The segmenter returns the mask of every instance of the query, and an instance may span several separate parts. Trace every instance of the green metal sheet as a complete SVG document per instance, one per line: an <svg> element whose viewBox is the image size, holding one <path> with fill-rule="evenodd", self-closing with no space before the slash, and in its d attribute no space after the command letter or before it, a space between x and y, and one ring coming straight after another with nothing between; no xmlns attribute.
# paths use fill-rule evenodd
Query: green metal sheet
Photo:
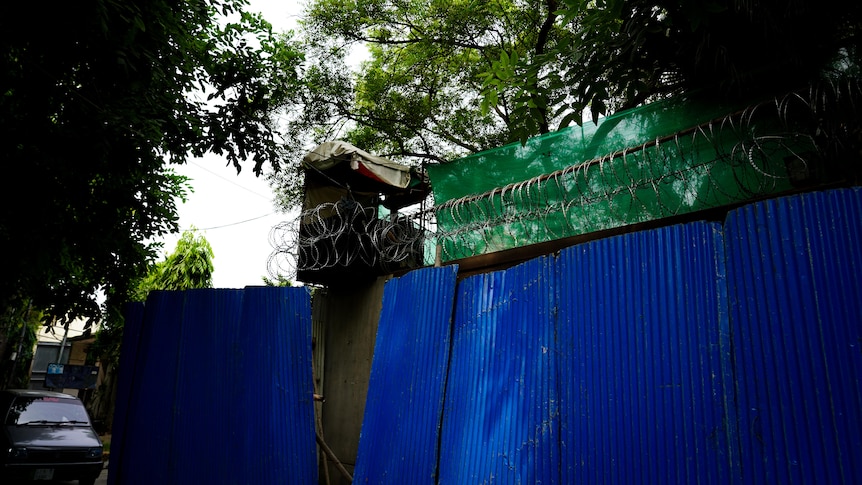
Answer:
<svg viewBox="0 0 862 485"><path fill-rule="evenodd" d="M437 224L437 243L442 249L442 260L447 261L744 202L793 189L795 182L790 171L794 164L807 168L806 155L816 150L810 136L790 130L773 102L739 109L680 98L656 103L601 120L596 124L588 123L529 140L525 145L509 145L444 164L428 167L435 196Z"/></svg>
<svg viewBox="0 0 862 485"><path fill-rule="evenodd" d="M600 119L597 123L587 122L528 140L526 144L514 143L468 156L449 163L428 166L427 170L433 186L435 201L438 205L450 200L473 194L479 194L501 187L546 174L675 133L723 116L732 111L734 107L719 104L709 105L684 97L662 101L625 111Z"/></svg>

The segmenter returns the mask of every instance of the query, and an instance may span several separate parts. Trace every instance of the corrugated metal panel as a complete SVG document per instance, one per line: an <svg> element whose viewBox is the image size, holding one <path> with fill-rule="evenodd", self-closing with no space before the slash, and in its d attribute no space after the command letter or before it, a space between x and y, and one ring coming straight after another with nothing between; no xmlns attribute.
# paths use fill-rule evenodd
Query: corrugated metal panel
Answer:
<svg viewBox="0 0 862 485"><path fill-rule="evenodd" d="M143 326L144 302L136 302L127 305L124 312L124 325L122 343L122 352L120 356L117 372L117 391L113 419L111 425L112 440L111 444L112 456L109 462L108 485L114 485L117 481L118 470L121 465L128 422L128 409L133 390L136 386L133 382L136 371L135 367L138 361L137 357L141 331Z"/></svg>
<svg viewBox="0 0 862 485"><path fill-rule="evenodd" d="M317 474L312 401L310 296L307 288L248 288L244 290L195 290L183 292L152 292L146 303L128 405L119 466L109 474L112 482L127 485L206 483L256 484L315 483Z"/></svg>
<svg viewBox="0 0 862 485"><path fill-rule="evenodd" d="M555 484L559 478L557 432L556 385L554 349L554 270L552 258L539 258L505 271L475 276L464 280L459 284L451 360L446 395L440 453L440 484Z"/></svg>
<svg viewBox="0 0 862 485"><path fill-rule="evenodd" d="M175 387L173 441L171 483L243 483L236 481L226 481L234 472L245 452L230 448L235 443L233 426L213 426L213 423L230 423L236 411L237 390L231 384L237 381L237 340L242 329L240 321L244 290L219 289L215 290L192 290L185 292L182 326L172 332L180 341Z"/></svg>
<svg viewBox="0 0 862 485"><path fill-rule="evenodd" d="M138 345L131 390L129 397L128 410L119 466L111 478L114 483L125 485L161 483L174 484L171 470L175 463L173 452L173 443L175 387L178 364L179 340L176 336L182 324L184 293L159 291L150 293L146 303ZM128 342L124 340L123 353Z"/></svg>
<svg viewBox="0 0 862 485"><path fill-rule="evenodd" d="M731 445L733 430L727 427L729 347L723 283L722 236L719 224L697 223L615 237L569 248L560 254L560 295L559 312L561 467L564 483L617 484L725 484L733 480L735 467Z"/></svg>
<svg viewBox="0 0 862 485"><path fill-rule="evenodd" d="M400 278L389 280L384 287L383 306L380 317L354 477L355 483L372 484L434 484L437 470L438 433L443 407L443 396L448 359L457 270L456 265L442 268L430 268L411 272Z"/></svg>
<svg viewBox="0 0 862 485"><path fill-rule="evenodd" d="M311 336L312 332L310 294L308 288L247 287L244 294L239 350L238 379L240 399L235 422L237 431L237 448L243 467L233 483L254 485L291 483L300 484L316 483L317 475L313 399Z"/></svg>
<svg viewBox="0 0 862 485"><path fill-rule="evenodd" d="M731 213L726 222L729 289L737 368L740 436L745 483L862 483L862 360L862 192L859 188L794 196L746 206Z"/></svg>

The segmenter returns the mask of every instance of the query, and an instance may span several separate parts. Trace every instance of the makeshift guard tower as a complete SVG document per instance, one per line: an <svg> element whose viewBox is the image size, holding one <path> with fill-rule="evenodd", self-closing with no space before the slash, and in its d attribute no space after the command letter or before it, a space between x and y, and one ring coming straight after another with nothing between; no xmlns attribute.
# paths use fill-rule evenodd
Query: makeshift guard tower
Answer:
<svg viewBox="0 0 862 485"><path fill-rule="evenodd" d="M303 210L300 219L297 265L297 279L307 283L334 285L340 282L350 283L421 266L424 259L424 228L422 223L399 212L404 208L423 203L431 189L424 171L373 155L343 141L330 141L322 144L305 155L302 162L305 179Z"/></svg>

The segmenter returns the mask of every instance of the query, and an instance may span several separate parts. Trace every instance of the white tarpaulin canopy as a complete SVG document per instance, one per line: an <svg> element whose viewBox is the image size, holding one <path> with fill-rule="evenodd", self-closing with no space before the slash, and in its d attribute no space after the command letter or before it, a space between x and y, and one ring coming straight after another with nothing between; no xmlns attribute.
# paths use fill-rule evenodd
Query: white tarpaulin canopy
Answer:
<svg viewBox="0 0 862 485"><path fill-rule="evenodd" d="M400 188L406 188L410 183L411 178L409 166L396 163L385 158L372 155L346 142L337 140L323 143L303 157L302 164L304 168L324 172L334 169L343 164L349 164L350 169L363 176L381 183Z"/></svg>

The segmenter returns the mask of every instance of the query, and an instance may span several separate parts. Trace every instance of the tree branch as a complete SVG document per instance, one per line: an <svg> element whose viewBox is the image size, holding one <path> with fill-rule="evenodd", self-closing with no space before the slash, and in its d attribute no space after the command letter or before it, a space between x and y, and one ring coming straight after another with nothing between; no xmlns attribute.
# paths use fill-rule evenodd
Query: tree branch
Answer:
<svg viewBox="0 0 862 485"><path fill-rule="evenodd" d="M558 8L557 0L547 0L547 14L543 23L540 28L534 49L537 58L543 55L549 38L550 32L557 17L556 12ZM545 103L538 97L538 74L531 76L530 82L533 88L531 98L536 106L541 116L539 123L539 130L542 135L550 131L548 117L548 111Z"/></svg>

